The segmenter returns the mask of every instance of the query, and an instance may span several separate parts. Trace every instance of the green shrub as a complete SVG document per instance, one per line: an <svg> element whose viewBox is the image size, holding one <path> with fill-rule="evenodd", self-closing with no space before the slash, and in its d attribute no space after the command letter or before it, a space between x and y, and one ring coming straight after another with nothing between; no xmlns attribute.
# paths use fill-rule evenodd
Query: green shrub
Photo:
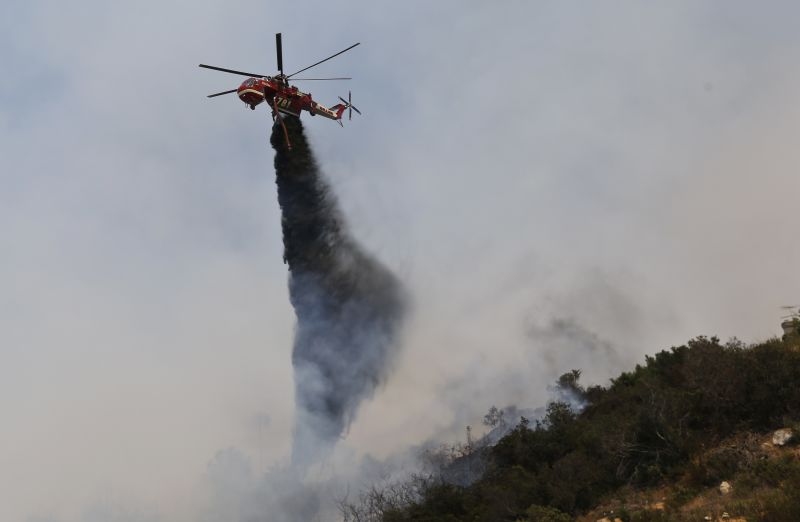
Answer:
<svg viewBox="0 0 800 522"><path fill-rule="evenodd" d="M572 517L554 508L545 506L532 505L525 512L527 518L521 519L517 522L572 522Z"/></svg>
<svg viewBox="0 0 800 522"><path fill-rule="evenodd" d="M442 484L424 492L420 501L386 520L447 520L448 515L471 521L530 520L529 508L548 508L572 516L593 508L599 500L623 485L652 486L686 472L683 490L669 504L679 505L700 489L739 476L746 488L755 489L761 485L786 489L789 483L800 492L800 464L780 460L751 463L738 449L724 448L710 453L706 451L739 430L762 432L789 425L800 417L800 352L787 349L785 344L774 339L748 348L738 341L721 344L717 338L698 337L681 346L646 357L644 363L612 380L610 387L593 386L585 389L579 384L580 371L572 371L562 376L555 385L589 402L580 415L563 402L549 403L545 417L532 425L525 420L487 452L487 471L483 478L466 489ZM781 509L800 517L800 493L788 492L765 499L771 513ZM631 520L662 520L663 512L631 515Z"/></svg>

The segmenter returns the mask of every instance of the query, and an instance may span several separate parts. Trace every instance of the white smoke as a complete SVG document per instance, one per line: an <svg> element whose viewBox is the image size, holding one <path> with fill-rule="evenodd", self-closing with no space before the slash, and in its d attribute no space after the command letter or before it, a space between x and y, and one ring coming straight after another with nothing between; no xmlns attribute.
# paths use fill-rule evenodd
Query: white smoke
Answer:
<svg viewBox="0 0 800 522"><path fill-rule="evenodd" d="M395 3L355 2L344 16L336 3L266 5L250 0L219 4L10 1L0 5L0 55L9 72L0 78L0 350L0 407L5 414L0 442L0 520L78 521L96 505L113 505L109 516L156 516L169 521L197 521L206 462L221 448L235 446L248 458L254 482L290 452L293 409L290 352L292 328L273 179L263 173L273 154L265 144L269 114L238 107L236 99L206 100L203 95L235 86L238 79L196 69L199 62L271 72L271 34L283 30L285 60L300 67L359 40L358 52L323 65L319 73L353 75L352 90L364 117L343 130L315 117L308 126L356 238L406 282L417 307L393 378L361 410L340 450L382 459L429 438L463 441L465 424L476 425L491 404L545 404L552 379L573 368L583 369L586 384L601 382L651 353L699 334L754 340L778 334L779 305L796 303L800 291L797 210L798 59L797 5L793 2L704 4L696 2L591 4L512 2L504 7L473 2ZM600 344L589 353L547 331L554 321L566 321ZM325 102L349 88L322 82L305 88ZM264 413L272 419L266 427L251 420Z"/></svg>

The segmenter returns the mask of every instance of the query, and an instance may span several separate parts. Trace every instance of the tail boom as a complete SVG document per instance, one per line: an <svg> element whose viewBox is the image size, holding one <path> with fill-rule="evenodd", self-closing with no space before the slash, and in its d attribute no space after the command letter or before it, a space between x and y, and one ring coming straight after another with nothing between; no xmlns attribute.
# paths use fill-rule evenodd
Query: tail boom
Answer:
<svg viewBox="0 0 800 522"><path fill-rule="evenodd" d="M329 108L319 103L314 102L309 112L314 115L319 115L329 119L336 120L340 120L343 114L347 107L342 104L333 105L335 106Z"/></svg>

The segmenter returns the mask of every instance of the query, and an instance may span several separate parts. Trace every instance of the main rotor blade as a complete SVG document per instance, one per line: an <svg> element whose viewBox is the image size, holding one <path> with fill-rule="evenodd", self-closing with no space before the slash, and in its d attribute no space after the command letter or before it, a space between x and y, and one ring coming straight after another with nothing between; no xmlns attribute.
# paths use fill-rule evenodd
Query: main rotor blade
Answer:
<svg viewBox="0 0 800 522"><path fill-rule="evenodd" d="M203 64L199 64L199 67L204 68L235 74L252 77L258 77L262 78L269 76L257 73L252 73L234 70Z"/></svg>
<svg viewBox="0 0 800 522"><path fill-rule="evenodd" d="M287 76L287 78L291 78L293 76L318 65L335 57L361 44L359 42L345 49L326 58L307 67Z"/></svg>
<svg viewBox="0 0 800 522"><path fill-rule="evenodd" d="M281 33L276 33L276 41L277 63L278 69L282 75L283 74L282 51L282 40Z"/></svg>
<svg viewBox="0 0 800 522"><path fill-rule="evenodd" d="M338 77L334 78L293 78L292 81L311 81L332 80L350 80L353 78L349 77Z"/></svg>
<svg viewBox="0 0 800 522"><path fill-rule="evenodd" d="M210 98L214 97L231 93L236 92L237 92L238 89L234 89L226 91L225 91L209 95L206 97Z"/></svg>

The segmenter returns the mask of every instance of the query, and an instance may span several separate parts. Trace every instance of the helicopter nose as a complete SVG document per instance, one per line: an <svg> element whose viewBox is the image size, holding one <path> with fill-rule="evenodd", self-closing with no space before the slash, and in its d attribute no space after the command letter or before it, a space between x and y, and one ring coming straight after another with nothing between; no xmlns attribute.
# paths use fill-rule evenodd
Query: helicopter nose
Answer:
<svg viewBox="0 0 800 522"><path fill-rule="evenodd" d="M260 91L255 87L250 85L245 82L238 90L238 95L241 100L245 103L252 106L258 105L264 101L264 93Z"/></svg>

